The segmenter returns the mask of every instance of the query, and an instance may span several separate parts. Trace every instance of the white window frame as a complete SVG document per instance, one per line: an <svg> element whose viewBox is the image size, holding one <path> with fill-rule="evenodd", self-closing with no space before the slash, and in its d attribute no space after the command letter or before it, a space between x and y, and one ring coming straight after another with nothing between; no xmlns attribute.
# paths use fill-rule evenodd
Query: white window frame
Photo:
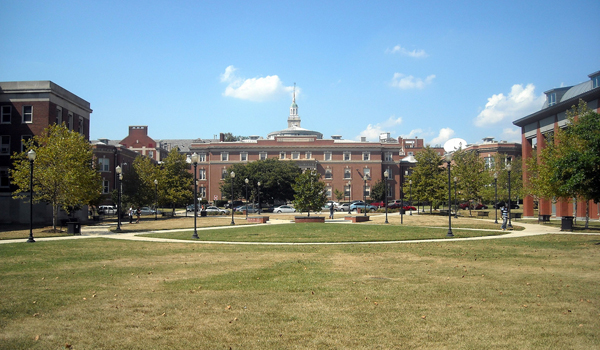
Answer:
<svg viewBox="0 0 600 350"><path fill-rule="evenodd" d="M105 194L109 194L110 192L110 184L109 180L103 179L102 184L102 193Z"/></svg>
<svg viewBox="0 0 600 350"><path fill-rule="evenodd" d="M292 159L295 160L299 160L300 158L300 152L292 152Z"/></svg>
<svg viewBox="0 0 600 350"><path fill-rule="evenodd" d="M249 161L248 160L248 153L246 152L240 152L240 161L245 162Z"/></svg>
<svg viewBox="0 0 600 350"><path fill-rule="evenodd" d="M32 105L22 106L22 123L28 123L26 124L33 123L33 107ZM30 108L30 112L26 112L25 110L26 108ZM27 120L26 116L30 117L29 118L29 120Z"/></svg>
<svg viewBox="0 0 600 350"><path fill-rule="evenodd" d="M10 135L0 135L0 155L10 155L10 145L11 139ZM4 142L5 139L8 142Z"/></svg>
<svg viewBox="0 0 600 350"><path fill-rule="evenodd" d="M308 159L312 159L312 153L311 151L307 151L305 154L305 158Z"/></svg>
<svg viewBox="0 0 600 350"><path fill-rule="evenodd" d="M57 107L57 120L56 124L58 125L62 124L63 120L62 111L62 107Z"/></svg>
<svg viewBox="0 0 600 350"><path fill-rule="evenodd" d="M279 159L284 160L282 159L286 159L286 152L284 151L280 151L279 154Z"/></svg>
<svg viewBox="0 0 600 350"><path fill-rule="evenodd" d="M8 105L6 105L1 107L1 123L4 124L10 124L11 122L12 110L12 106Z"/></svg>
<svg viewBox="0 0 600 350"><path fill-rule="evenodd" d="M351 198L351 186L346 184L344 186L344 198L347 198L345 197Z"/></svg>
<svg viewBox="0 0 600 350"><path fill-rule="evenodd" d="M206 162L206 153L202 153L198 154L199 156L199 162Z"/></svg>
<svg viewBox="0 0 600 350"><path fill-rule="evenodd" d="M267 154L268 156L267 152L259 152L259 159L262 160L266 160L267 158Z"/></svg>
<svg viewBox="0 0 600 350"><path fill-rule="evenodd" d="M388 180L392 180L393 178L393 173L392 169L388 168L386 169L388 173L387 181Z"/></svg>
<svg viewBox="0 0 600 350"><path fill-rule="evenodd" d="M369 197L370 199L371 188L370 190L370 185L366 185L368 186L364 186L363 190L363 194L365 197Z"/></svg>
<svg viewBox="0 0 600 350"><path fill-rule="evenodd" d="M221 158L220 157L221 161L229 161L229 152L221 152L220 154Z"/></svg>
<svg viewBox="0 0 600 350"><path fill-rule="evenodd" d="M346 152L343 152L343 160L346 161L351 161L352 157L352 153L348 151L344 151Z"/></svg>
<svg viewBox="0 0 600 350"><path fill-rule="evenodd" d="M352 171L353 170L346 168L344 170L344 180L347 180L352 178Z"/></svg>
<svg viewBox="0 0 600 350"><path fill-rule="evenodd" d="M326 169L325 170L325 179L333 179L333 174L332 169L328 169L330 168Z"/></svg>
<svg viewBox="0 0 600 350"><path fill-rule="evenodd" d="M110 160L107 158L100 158L98 159L99 171L102 172L109 172L110 170Z"/></svg>
<svg viewBox="0 0 600 350"><path fill-rule="evenodd" d="M198 180L206 180L206 170L204 169L199 169L198 176Z"/></svg>
<svg viewBox="0 0 600 350"><path fill-rule="evenodd" d="M225 168L223 169L222 170L221 175L221 179L223 180L227 178L228 174L227 169Z"/></svg>
<svg viewBox="0 0 600 350"><path fill-rule="evenodd" d="M333 197L333 193L332 188L331 186L326 186L325 191L326 189L326 195L328 198L332 198Z"/></svg>
<svg viewBox="0 0 600 350"><path fill-rule="evenodd" d="M202 186L198 188L198 197L200 198L204 198L204 199L208 198L206 196L206 187Z"/></svg>
<svg viewBox="0 0 600 350"><path fill-rule="evenodd" d="M9 188L10 186L10 181L9 168L7 167L1 167L0 170L0 188Z"/></svg>
<svg viewBox="0 0 600 350"><path fill-rule="evenodd" d="M68 128L69 130L73 130L74 119L73 114L74 113L69 113L68 118Z"/></svg>
<svg viewBox="0 0 600 350"><path fill-rule="evenodd" d="M385 161L390 162L388 161L393 161L393 153L391 152L385 152L385 156L384 156Z"/></svg>
<svg viewBox="0 0 600 350"><path fill-rule="evenodd" d="M83 135L84 133L83 129L84 129L83 127L84 123L84 119L83 117L79 117L79 119L78 132Z"/></svg>
<svg viewBox="0 0 600 350"><path fill-rule="evenodd" d="M370 152L363 152L362 155L363 156L362 159L364 161L370 161Z"/></svg>
<svg viewBox="0 0 600 350"><path fill-rule="evenodd" d="M363 175L368 177L366 178L370 180L371 178L371 172L370 168L364 168L364 173Z"/></svg>
<svg viewBox="0 0 600 350"><path fill-rule="evenodd" d="M331 161L332 159L332 152L328 151L324 152L324 160L327 161Z"/></svg>

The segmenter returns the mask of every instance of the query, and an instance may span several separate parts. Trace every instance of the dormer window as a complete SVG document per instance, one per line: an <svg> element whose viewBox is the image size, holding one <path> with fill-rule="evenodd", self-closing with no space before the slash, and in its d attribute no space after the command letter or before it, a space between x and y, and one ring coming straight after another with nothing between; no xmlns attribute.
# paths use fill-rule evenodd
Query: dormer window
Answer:
<svg viewBox="0 0 600 350"><path fill-rule="evenodd" d="M592 78L592 88L596 88L600 87L600 75L598 75Z"/></svg>
<svg viewBox="0 0 600 350"><path fill-rule="evenodd" d="M547 95L548 106L552 106L556 104L556 93L551 93Z"/></svg>

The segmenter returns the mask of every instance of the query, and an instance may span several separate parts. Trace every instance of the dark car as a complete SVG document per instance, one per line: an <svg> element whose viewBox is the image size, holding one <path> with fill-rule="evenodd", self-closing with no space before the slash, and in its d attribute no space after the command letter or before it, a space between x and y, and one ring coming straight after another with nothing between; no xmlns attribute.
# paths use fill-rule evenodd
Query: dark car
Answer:
<svg viewBox="0 0 600 350"><path fill-rule="evenodd" d="M515 202L511 202L511 209L518 209L521 207ZM507 203L503 202L499 202L496 207L498 209L503 208L501 207L507 206Z"/></svg>
<svg viewBox="0 0 600 350"><path fill-rule="evenodd" d="M474 210L488 209L488 207L487 206L480 203L473 205L471 202L470 207L471 210L476 209ZM469 203L461 203L460 205L459 203L459 208L464 210L469 209Z"/></svg>
<svg viewBox="0 0 600 350"><path fill-rule="evenodd" d="M243 204L243 202L238 200L237 201L233 201L233 208L244 205ZM231 202L227 202L229 203L225 203L224 208L226 209L230 209L231 207Z"/></svg>

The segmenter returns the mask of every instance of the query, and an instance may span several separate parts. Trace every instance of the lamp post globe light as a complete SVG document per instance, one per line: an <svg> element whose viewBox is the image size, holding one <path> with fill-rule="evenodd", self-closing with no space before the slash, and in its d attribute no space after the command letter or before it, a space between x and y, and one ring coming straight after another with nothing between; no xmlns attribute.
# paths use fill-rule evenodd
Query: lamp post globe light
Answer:
<svg viewBox="0 0 600 350"><path fill-rule="evenodd" d="M258 213L260 216L261 212L260 195L260 189L261 183L259 180L257 183L257 191L258 207Z"/></svg>
<svg viewBox="0 0 600 350"><path fill-rule="evenodd" d="M509 220L507 228L510 230L514 229L513 228L511 220L511 173L512 167L510 161L506 166L506 167L508 174L508 218Z"/></svg>
<svg viewBox="0 0 600 350"><path fill-rule="evenodd" d="M194 165L194 232L192 238L195 239L199 239L199 237L197 233L197 183L197 165L199 161L199 156L198 154L194 152L191 157L192 164Z"/></svg>
<svg viewBox="0 0 600 350"><path fill-rule="evenodd" d="M412 180L409 180L409 205L411 206L409 215L412 216Z"/></svg>
<svg viewBox="0 0 600 350"><path fill-rule="evenodd" d="M452 201L451 194L451 168L452 154L450 153L446 153L445 157L446 163L447 161L448 175L448 218L449 222L448 227L447 237L454 237L451 227L451 199Z"/></svg>
<svg viewBox="0 0 600 350"><path fill-rule="evenodd" d="M364 212L364 216L367 216L367 212L366 195L366 182L368 178L367 175L364 175L363 179L364 181L363 194L363 198L364 206L363 208Z"/></svg>
<svg viewBox="0 0 600 350"><path fill-rule="evenodd" d="M455 217L456 218L458 218L457 213L458 213L457 196L457 178L456 176L452 179L454 179L454 190L455 194L454 199Z"/></svg>
<svg viewBox="0 0 600 350"><path fill-rule="evenodd" d="M232 170L230 174L231 180L231 204L232 218L231 225L235 225L234 218L234 210L233 203L234 197L233 199L234 193L234 184L235 172L233 171Z"/></svg>
<svg viewBox="0 0 600 350"><path fill-rule="evenodd" d="M388 202L387 197L388 193L387 188L387 184L389 173L389 172L387 169L384 173L384 182L385 180L384 187L384 193L385 207L385 211L386 217L385 222L387 225L388 221Z"/></svg>
<svg viewBox="0 0 600 350"><path fill-rule="evenodd" d="M36 158L36 153L32 148L27 154L29 162L30 162L30 221L30 228L29 237L27 241L29 243L34 243L35 241L33 237L33 170L34 162Z"/></svg>
<svg viewBox="0 0 600 350"><path fill-rule="evenodd" d="M155 187L155 220L157 220L158 205L157 202L157 194L158 180L155 179L154 181Z"/></svg>
<svg viewBox="0 0 600 350"><path fill-rule="evenodd" d="M245 205L246 217L246 221L248 218L248 187L249 179L247 178L245 178L244 183L245 181L246 190L246 194L245 199L246 203Z"/></svg>
<svg viewBox="0 0 600 350"><path fill-rule="evenodd" d="M121 200L122 184L121 186L122 180L122 168L118 165L115 170L116 171L119 182L118 191L118 205L117 210L118 222L116 231L121 233Z"/></svg>
<svg viewBox="0 0 600 350"><path fill-rule="evenodd" d="M495 193L495 202L494 206L495 210L495 224L498 224L497 215L497 206L498 202L497 195L497 184L498 174L496 171L494 174Z"/></svg>

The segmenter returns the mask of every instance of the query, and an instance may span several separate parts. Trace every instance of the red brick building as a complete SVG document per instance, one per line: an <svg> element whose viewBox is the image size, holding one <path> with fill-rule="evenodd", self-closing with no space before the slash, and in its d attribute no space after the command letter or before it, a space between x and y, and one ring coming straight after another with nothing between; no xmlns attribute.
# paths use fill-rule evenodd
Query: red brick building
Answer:
<svg viewBox="0 0 600 350"><path fill-rule="evenodd" d="M465 151L476 151L480 158L484 159L487 168L493 168L494 156L497 154L504 154L511 160L517 157L521 156L522 150L521 144L519 143L503 141L496 141L491 137L482 138L482 143L466 145Z"/></svg>
<svg viewBox="0 0 600 350"><path fill-rule="evenodd" d="M589 80L574 86L557 88L546 91L546 101L541 110L513 122L514 125L521 127L522 137L522 157L524 162L531 158L533 149L546 147L546 138L548 134L566 126L567 122L566 112L576 106L580 99L587 102L589 108L600 113L600 70L589 75ZM545 215L552 215L556 217L569 216L575 216L579 219L585 218L585 203L580 201L577 206L577 212L574 211L575 203L571 200L561 200L554 202L548 199L542 199L539 203L539 213ZM524 217L534 217L534 198L528 195L524 200ZM596 204L590 201L590 219L600 219L600 203ZM525 165L523 171L523 179L525 183L528 175Z"/></svg>

